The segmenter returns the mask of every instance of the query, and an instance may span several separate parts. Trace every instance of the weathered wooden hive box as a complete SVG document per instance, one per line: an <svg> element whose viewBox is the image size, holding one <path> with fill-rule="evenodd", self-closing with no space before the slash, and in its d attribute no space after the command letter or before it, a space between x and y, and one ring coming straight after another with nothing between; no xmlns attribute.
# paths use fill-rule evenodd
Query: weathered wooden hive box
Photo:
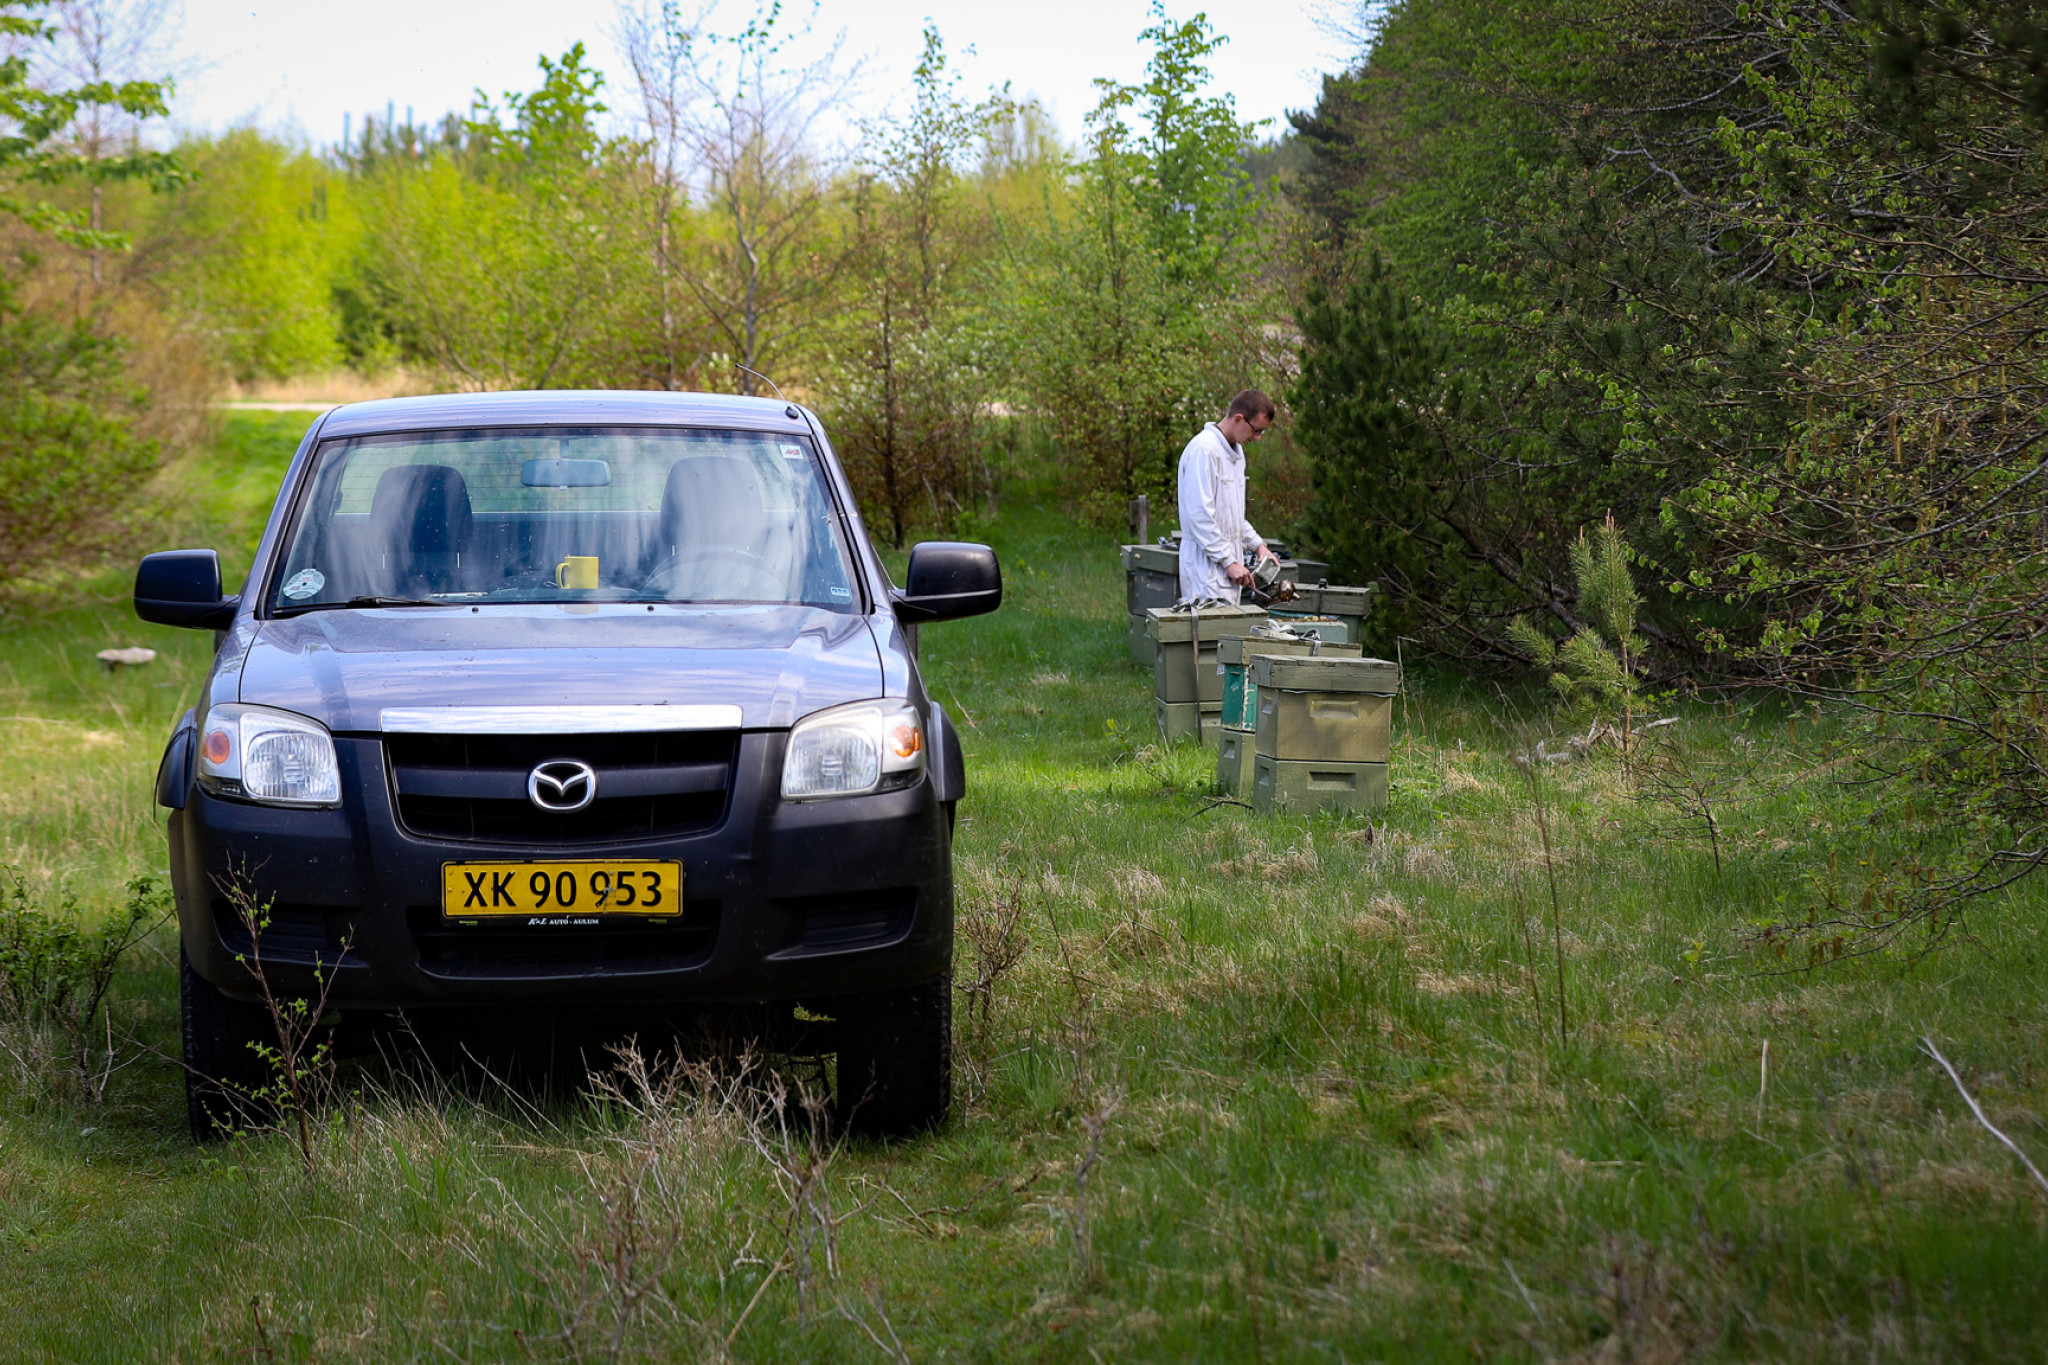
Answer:
<svg viewBox="0 0 2048 1365"><path fill-rule="evenodd" d="M1392 703L1401 686L1401 671L1397 663L1377 659L1257 654L1247 662L1249 678L1258 689L1252 798L1255 809L1375 811L1385 806L1391 750Z"/></svg>
<svg viewBox="0 0 2048 1365"><path fill-rule="evenodd" d="M1245 790L1252 771L1253 738L1257 717L1257 689L1248 672L1247 661L1258 653L1303 657L1361 657L1363 646L1324 644L1320 642L1247 635L1241 637L1225 636L1218 641L1218 660L1223 673L1223 695L1218 742L1218 783L1224 791L1233 795Z"/></svg>
<svg viewBox="0 0 2048 1365"><path fill-rule="evenodd" d="M1179 597L1177 551L1164 546L1138 544L1119 547L1126 575L1128 616L1130 625L1130 643L1134 662L1147 668L1152 663L1152 649L1146 628L1146 613L1153 608L1171 608Z"/></svg>
<svg viewBox="0 0 2048 1365"><path fill-rule="evenodd" d="M1295 578L1298 594L1295 599L1275 607L1271 614L1291 625L1315 629L1326 643L1359 643L1362 639L1365 619L1369 614L1378 590L1373 586L1348 586L1305 584Z"/></svg>
<svg viewBox="0 0 2048 1365"><path fill-rule="evenodd" d="M1185 737L1212 738L1220 723L1223 683L1215 649L1222 638L1244 635L1268 615L1260 608L1222 605L1195 610L1154 608L1147 613L1148 639L1152 646L1156 712L1162 736L1170 743Z"/></svg>

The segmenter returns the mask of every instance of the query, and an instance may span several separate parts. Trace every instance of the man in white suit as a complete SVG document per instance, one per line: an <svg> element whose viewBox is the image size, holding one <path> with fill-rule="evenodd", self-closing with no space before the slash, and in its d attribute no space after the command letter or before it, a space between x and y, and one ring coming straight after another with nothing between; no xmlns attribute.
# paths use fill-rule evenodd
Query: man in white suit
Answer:
<svg viewBox="0 0 2048 1365"><path fill-rule="evenodd" d="M1253 583L1253 573L1245 564L1273 556L1246 518L1245 445L1263 435L1274 419L1275 405L1265 393L1247 389L1234 397L1223 420L1207 424L1187 445L1179 462L1178 498L1181 533L1179 571L1181 600L1239 602L1242 588Z"/></svg>

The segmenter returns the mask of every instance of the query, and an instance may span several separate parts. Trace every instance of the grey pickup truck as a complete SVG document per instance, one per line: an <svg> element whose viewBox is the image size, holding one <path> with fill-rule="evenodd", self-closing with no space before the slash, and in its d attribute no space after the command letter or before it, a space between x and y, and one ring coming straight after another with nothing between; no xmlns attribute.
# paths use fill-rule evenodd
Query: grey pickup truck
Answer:
<svg viewBox="0 0 2048 1365"><path fill-rule="evenodd" d="M269 1080L256 1045L274 1037L250 968L257 959L273 991L326 1001L342 1025L440 1019L483 1034L561 1012L625 1019L737 1006L823 1021L841 1118L858 1131L904 1134L942 1122L950 1105L951 835L966 776L953 726L922 686L913 642L918 625L996 609L1001 570L990 548L962 543L918 544L898 590L877 558L820 421L782 400L627 392L545 392L396 399L342 406L316 421L293 458L242 593L225 596L215 552L179 549L146 556L136 574L135 609L144 620L216 632L217 654L194 708L175 726L159 770L182 946L182 1007L191 1125L202 1140L237 1122L238 1103Z"/></svg>

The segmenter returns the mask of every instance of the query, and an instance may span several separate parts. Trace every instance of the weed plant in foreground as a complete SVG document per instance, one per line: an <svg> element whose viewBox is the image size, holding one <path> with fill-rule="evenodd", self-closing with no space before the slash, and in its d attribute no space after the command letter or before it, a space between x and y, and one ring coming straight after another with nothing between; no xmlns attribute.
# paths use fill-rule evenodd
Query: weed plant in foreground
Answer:
<svg viewBox="0 0 2048 1365"><path fill-rule="evenodd" d="M1050 516L1015 510L994 528L1010 596L1001 614L924 632L932 688L957 717L972 766L959 826L958 1118L921 1142L833 1147L811 1119L812 1072L740 1050L678 1064L650 1044L608 1057L585 1094L541 1096L477 1075L356 1064L311 1128L309 1166L292 1134L253 1134L202 1152L185 1143L175 1035L175 942L161 932L124 960L107 1009L132 1058L92 1104L66 1090L0 1098L0 1303L13 1353L55 1359L489 1359L1918 1360L2039 1358L2048 1347L2048 1197L1979 1121L1919 1039L1930 1037L1992 1122L2040 1165L2046 1156L2041 888L1976 904L1937 952L1914 943L1813 969L1765 950L1757 930L1861 895L1945 835L1937 822L1880 828L1829 723L1749 704L1667 706L1631 781L1608 756L1535 763L1551 855L1521 754L1557 752L1546 701L1421 674L1397 713L1394 802L1382 820L1266 818L1212 800L1210 751L1154 743L1147 680L1128 665L1114 549ZM122 880L161 865L147 786L174 694L119 750L54 749L39 778L67 791L84 770L137 806L51 832L17 806L0 807L7 856L113 910ZM25 669L10 713L96 717L135 679ZM9 637L57 658L81 632L125 633L116 604L12 625Z"/></svg>

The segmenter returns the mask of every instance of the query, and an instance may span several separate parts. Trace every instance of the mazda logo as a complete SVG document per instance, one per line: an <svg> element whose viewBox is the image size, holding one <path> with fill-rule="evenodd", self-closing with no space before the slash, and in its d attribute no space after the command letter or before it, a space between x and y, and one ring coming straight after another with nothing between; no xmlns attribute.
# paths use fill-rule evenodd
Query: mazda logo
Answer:
<svg viewBox="0 0 2048 1365"><path fill-rule="evenodd" d="M527 793L532 805L543 811L556 814L568 814L583 810L593 802L597 794L598 780L595 770L585 763L575 760L553 760L539 764L530 772L527 782Z"/></svg>

